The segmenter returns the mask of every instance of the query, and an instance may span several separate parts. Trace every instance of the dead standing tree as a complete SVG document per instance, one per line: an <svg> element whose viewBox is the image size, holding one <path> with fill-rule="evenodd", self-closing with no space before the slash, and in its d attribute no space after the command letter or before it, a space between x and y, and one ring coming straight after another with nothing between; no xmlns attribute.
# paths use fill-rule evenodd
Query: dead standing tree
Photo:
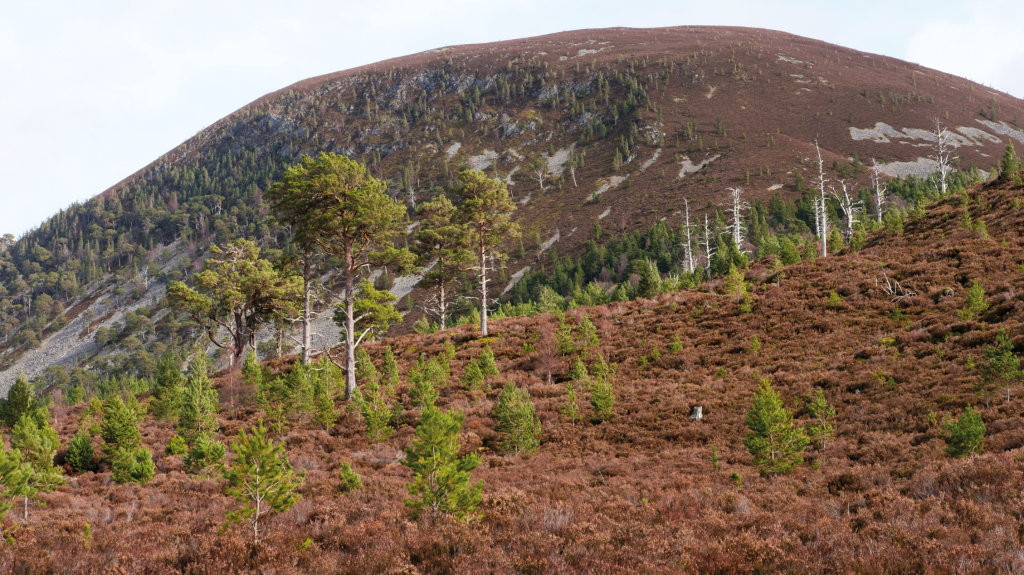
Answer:
<svg viewBox="0 0 1024 575"><path fill-rule="evenodd" d="M955 152L960 147L960 142L957 136L941 126L940 121L936 117L935 122L935 133L934 131L935 141L932 148L933 154L930 158L938 164L940 183L940 188L943 195L947 194L947 175L953 171L953 163L959 159Z"/></svg>
<svg viewBox="0 0 1024 575"><path fill-rule="evenodd" d="M816 139L814 143L816 148L817 158L818 178L816 183L816 187L819 192L819 197L815 199L815 208L817 228L817 233L821 242L821 253L822 257L827 257L828 253L827 241L828 239L828 228L826 188L829 181L824 175L823 160Z"/></svg>
<svg viewBox="0 0 1024 575"><path fill-rule="evenodd" d="M851 198L846 182L842 179L838 179L841 189L841 194L834 186L830 186L831 194L836 198L845 217L847 222L847 228L845 236L846 241L849 242L853 235L853 229L857 222L856 216L863 210L863 201Z"/></svg>

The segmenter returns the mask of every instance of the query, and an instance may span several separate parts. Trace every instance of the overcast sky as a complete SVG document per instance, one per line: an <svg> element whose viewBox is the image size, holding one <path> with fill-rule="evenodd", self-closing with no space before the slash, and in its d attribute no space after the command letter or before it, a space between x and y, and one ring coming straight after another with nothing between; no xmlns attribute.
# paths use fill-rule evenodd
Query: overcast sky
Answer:
<svg viewBox="0 0 1024 575"><path fill-rule="evenodd" d="M380 0L369 2L167 0L22 2L5 0L0 1L0 233L22 234L62 208L95 195L157 158L206 126L264 94L302 79L446 45L489 42L582 28L688 25L734 25L775 29L915 62L974 80L1024 98L1024 43L1012 29L1024 20L1024 2L1017 0L887 2L863 0L857 2L685 0L576 1Z"/></svg>

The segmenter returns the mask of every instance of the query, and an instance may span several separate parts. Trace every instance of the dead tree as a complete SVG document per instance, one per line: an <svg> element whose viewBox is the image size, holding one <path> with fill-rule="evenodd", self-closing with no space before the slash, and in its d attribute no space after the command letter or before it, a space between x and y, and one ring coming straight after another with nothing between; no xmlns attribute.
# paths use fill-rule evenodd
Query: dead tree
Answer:
<svg viewBox="0 0 1024 575"><path fill-rule="evenodd" d="M890 296L891 302L898 303L905 298L918 295L917 293L906 289L897 281L888 278L883 270L883 276L886 283L882 288L885 293ZM878 285L877 276L875 279L876 286Z"/></svg>
<svg viewBox="0 0 1024 575"><path fill-rule="evenodd" d="M716 249L709 232L708 216L705 213L704 232L704 242L703 246L705 251L706 259L706 265L705 269L707 277L710 281L711 277L711 267L712 259L714 258Z"/></svg>
<svg viewBox="0 0 1024 575"><path fill-rule="evenodd" d="M827 242L828 227L827 214L826 188L829 181L824 175L823 162L819 146L815 139L815 145L817 154L818 162L817 166L819 171L817 185L819 192L819 199L816 200L816 214L817 230L821 243L821 253L822 257L827 257L828 253Z"/></svg>
<svg viewBox="0 0 1024 575"><path fill-rule="evenodd" d="M732 196L732 200L730 206L725 210L732 215L732 223L726 228L730 232L737 248L742 254L747 252L744 247L745 241L744 234L746 230L743 220L743 211L750 208L750 204L742 200L742 188L728 188Z"/></svg>
<svg viewBox="0 0 1024 575"><path fill-rule="evenodd" d="M685 231L686 235L685 256L685 268L688 273L692 273L695 269L695 263L692 250L691 227L687 198L684 198L685 214Z"/></svg>
<svg viewBox="0 0 1024 575"><path fill-rule="evenodd" d="M847 221L846 241L849 242L852 237L854 225L857 223L856 216L863 210L863 200L854 200L850 196L845 180L838 179L841 189L841 193L836 190L834 186L830 187L831 193L838 201L845 217Z"/></svg>
<svg viewBox="0 0 1024 575"><path fill-rule="evenodd" d="M886 181L882 179L880 171L877 162L873 159L871 182L875 192L876 204L876 215L878 223L882 223L883 213L883 207L887 200L887 186Z"/></svg>
<svg viewBox="0 0 1024 575"><path fill-rule="evenodd" d="M947 177L949 173L953 171L952 164L959 159L955 153L960 144L957 136L941 126L940 121L936 117L935 122L936 129L934 135L936 139L932 149L933 155L929 158L937 163L939 168L940 187L943 195L947 194Z"/></svg>

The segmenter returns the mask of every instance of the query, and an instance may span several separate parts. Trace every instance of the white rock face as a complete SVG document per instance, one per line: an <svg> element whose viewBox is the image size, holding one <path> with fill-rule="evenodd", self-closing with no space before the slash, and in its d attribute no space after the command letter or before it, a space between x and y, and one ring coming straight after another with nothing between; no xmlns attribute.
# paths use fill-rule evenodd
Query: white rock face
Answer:
<svg viewBox="0 0 1024 575"><path fill-rule="evenodd" d="M483 153L477 156L473 156L468 159L468 164L471 170L483 170L492 165L499 155L493 150L485 150Z"/></svg>
<svg viewBox="0 0 1024 575"><path fill-rule="evenodd" d="M720 154L704 160L697 164L693 164L688 156L683 156L681 163L682 165L678 177L683 179L687 174L694 173L709 165L720 157Z"/></svg>

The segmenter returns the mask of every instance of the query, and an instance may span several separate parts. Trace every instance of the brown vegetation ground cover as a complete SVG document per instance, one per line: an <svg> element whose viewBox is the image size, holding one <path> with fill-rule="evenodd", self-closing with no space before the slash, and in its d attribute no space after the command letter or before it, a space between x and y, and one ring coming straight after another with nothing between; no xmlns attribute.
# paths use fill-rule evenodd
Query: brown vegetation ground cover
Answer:
<svg viewBox="0 0 1024 575"><path fill-rule="evenodd" d="M989 238L964 228L960 195L934 204L899 236L876 234L864 250L789 266L777 277L759 261L747 272L753 291L753 313L746 314L712 282L703 291L571 311L571 323L587 313L599 328L600 352L618 364L616 416L608 423L571 425L558 415L568 366L551 341L557 320L549 315L498 321L490 338L501 372L488 392L466 392L455 380L484 344L469 327L391 339L368 346L377 361L386 343L394 347L404 374L421 353L438 354L449 338L458 351L452 384L441 392L440 406L464 409L463 450L483 453L483 463L473 477L485 481L483 519L464 524L428 517L413 522L402 502L410 473L399 461L413 434L417 412L387 442L369 445L357 415L347 413L328 431L296 420L283 431L293 465L308 472L298 505L269 521L270 540L253 550L241 528L218 534L226 510L235 508L219 480L187 476L179 459L157 455L157 476L146 486L112 484L108 470L68 478L68 485L42 497L47 507L33 507L17 533L15 545L0 547L0 571L20 573L777 573L1021 573L1024 422L1021 390L984 397L976 389L983 350L1002 328L1013 337L1018 355L1024 347L1024 211L1024 189L978 185L967 194L972 218L986 221ZM800 401L818 387L838 409L837 437L824 448L810 448L806 463L789 476L760 478L740 440L758 376L769 377L802 423L809 419ZM499 384L510 378L529 388L544 428L540 451L524 457L499 455L490 415ZM980 409L988 428L984 454L960 461L944 455L941 425L928 421L959 414L969 403ZM261 417L240 377L221 376L222 440L226 440ZM956 316L974 279L983 283L990 308L975 320L962 321ZM158 455L174 432L170 424L145 421L144 443ZM350 461L367 488L350 496L338 493L340 463ZM65 446L79 426L81 407L57 409L58 429ZM894 305L883 291L884 273L918 294ZM656 347L662 355L641 370L638 363ZM667 346L678 333L684 350L671 354ZM723 458L719 471L710 462L712 444ZM748 348L754 335L765 344L757 355ZM703 421L690 421L691 408L703 406ZM827 304L832 290L844 298L836 308ZM92 526L92 541L82 538L86 522ZM538 350L524 354L528 341Z"/></svg>

